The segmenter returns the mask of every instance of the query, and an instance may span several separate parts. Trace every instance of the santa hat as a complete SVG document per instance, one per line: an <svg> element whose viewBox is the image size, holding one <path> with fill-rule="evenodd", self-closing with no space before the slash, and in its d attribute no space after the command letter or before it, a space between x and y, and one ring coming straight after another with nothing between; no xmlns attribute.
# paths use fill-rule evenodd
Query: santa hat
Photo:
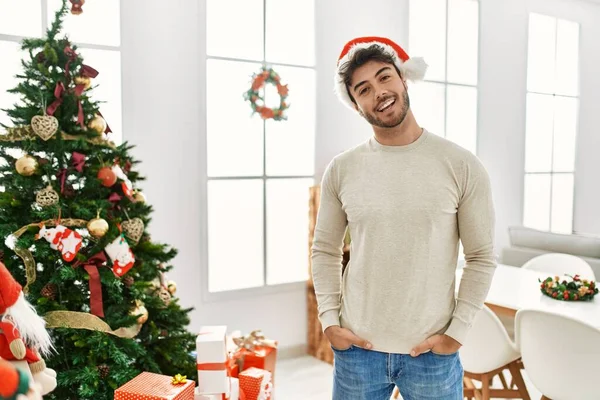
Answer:
<svg viewBox="0 0 600 400"><path fill-rule="evenodd" d="M346 86L343 80L339 74L342 66L353 58L357 50L364 49L376 44L382 47L384 52L392 56L394 60L394 63L401 73L403 78L414 81L418 81L423 79L428 67L423 58L410 58L406 52L399 45L387 38L371 36L373 37L359 37L348 42L344 47L338 59L335 75L335 84L334 89L339 99L350 108L354 110L354 104L349 94Z"/></svg>
<svg viewBox="0 0 600 400"><path fill-rule="evenodd" d="M8 270L3 263L0 263L0 314L5 314L8 308L12 307L17 301L22 291L22 287L12 276Z"/></svg>

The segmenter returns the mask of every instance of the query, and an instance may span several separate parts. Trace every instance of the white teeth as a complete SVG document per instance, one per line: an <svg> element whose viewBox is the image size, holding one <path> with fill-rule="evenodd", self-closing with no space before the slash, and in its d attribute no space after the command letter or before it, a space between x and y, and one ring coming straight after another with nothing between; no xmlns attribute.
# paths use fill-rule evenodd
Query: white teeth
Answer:
<svg viewBox="0 0 600 400"><path fill-rule="evenodd" d="M389 106L395 101L394 99L390 99L384 103L379 109L378 107L378 111L382 111Z"/></svg>

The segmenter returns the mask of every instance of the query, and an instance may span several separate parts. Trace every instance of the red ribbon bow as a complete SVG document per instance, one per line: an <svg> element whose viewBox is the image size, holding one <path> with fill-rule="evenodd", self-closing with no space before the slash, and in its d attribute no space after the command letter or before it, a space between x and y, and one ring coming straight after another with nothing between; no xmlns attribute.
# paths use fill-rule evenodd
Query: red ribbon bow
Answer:
<svg viewBox="0 0 600 400"><path fill-rule="evenodd" d="M64 84L63 83L59 81L56 85L54 92L55 99L53 103L48 106L46 112L47 114L52 116L55 112L58 107L62 104L63 98L63 94L65 90Z"/></svg>
<svg viewBox="0 0 600 400"><path fill-rule="evenodd" d="M99 317L104 317L103 307L102 290L101 282L98 268L105 264L107 260L105 253L102 251L87 259L89 260L83 262L79 261L72 266L75 268L82 264L89 275L90 303L91 314L95 315Z"/></svg>
<svg viewBox="0 0 600 400"><path fill-rule="evenodd" d="M86 155L77 152L73 152L71 158L72 163L74 168L79 172L81 173L85 164L85 159Z"/></svg>

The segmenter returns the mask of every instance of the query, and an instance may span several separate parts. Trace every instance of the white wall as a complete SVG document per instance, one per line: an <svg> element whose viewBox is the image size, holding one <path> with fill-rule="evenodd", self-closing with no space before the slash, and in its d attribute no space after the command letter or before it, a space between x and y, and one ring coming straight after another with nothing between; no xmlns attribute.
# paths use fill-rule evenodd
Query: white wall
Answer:
<svg viewBox="0 0 600 400"><path fill-rule="evenodd" d="M142 161L141 170L148 178L143 188L155 210L150 228L154 240L171 244L180 250L174 263L177 267L169 276L178 283L180 297L184 306L194 306L192 329L196 330L203 324L225 324L244 331L260 328L287 348L306 344L306 317L305 290L301 285L287 291L229 300L206 302L201 289L202 270L206 268L205 161L200 155L205 154L205 2L186 0L122 0L123 120L125 138L138 146L133 153ZM479 112L478 153L491 175L497 211L497 252L508 243L507 227L522 221L523 173L528 11L547 12L582 23L581 59L582 81L576 183L575 230L600 233L600 214L597 203L600 198L600 186L594 175L600 168L600 136L594 133L600 123L600 78L597 73L600 58L594 40L600 36L600 6L571 0L481 0ZM374 0L367 6L363 0L316 0L317 126L315 172L319 179L331 157L364 140L371 134L370 126L337 101L333 92L333 73L338 55L346 41L357 36L370 35L390 36L404 46L408 42L408 0ZM232 254L232 262L243 261L243 255Z"/></svg>

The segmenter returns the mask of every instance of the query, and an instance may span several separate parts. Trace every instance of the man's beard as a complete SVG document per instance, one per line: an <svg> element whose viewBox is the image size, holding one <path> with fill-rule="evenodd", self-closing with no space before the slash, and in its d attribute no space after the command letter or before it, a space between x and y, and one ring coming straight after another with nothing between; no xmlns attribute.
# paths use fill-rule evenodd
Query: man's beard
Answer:
<svg viewBox="0 0 600 400"><path fill-rule="evenodd" d="M401 124L404 120L408 112L410 106L410 102L408 94L405 90L403 94L403 101L399 115L395 118L388 122L385 122L379 118L375 114L369 113L364 113L361 109L359 112L371 125L383 128L392 128L397 126Z"/></svg>

